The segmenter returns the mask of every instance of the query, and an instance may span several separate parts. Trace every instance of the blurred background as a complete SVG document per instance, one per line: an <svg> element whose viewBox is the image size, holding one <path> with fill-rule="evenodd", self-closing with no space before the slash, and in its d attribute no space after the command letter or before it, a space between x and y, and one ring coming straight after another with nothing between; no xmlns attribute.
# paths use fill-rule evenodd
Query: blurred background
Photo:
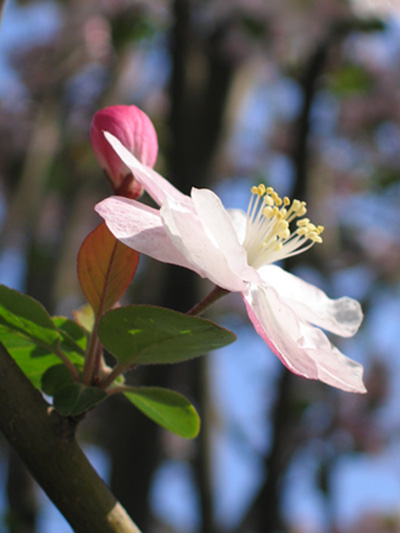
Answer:
<svg viewBox="0 0 400 533"><path fill-rule="evenodd" d="M200 359L179 365L138 369L130 378L136 383L166 385L187 394L203 417L201 436L189 442L159 429L123 399L113 398L89 414L79 428L79 439L88 456L144 533L375 533L400 532L400 18L399 0L22 0L6 0L0 31L0 282L37 298L54 314L69 316L84 302L76 278L76 256L83 238L100 222L92 207L111 192L89 145L89 126L96 109L115 104L136 104L149 114L158 132L160 148L156 169L187 193L192 186L214 188L228 207L247 207L251 186L264 180L282 194L307 200L311 220L326 227L323 243L285 266L334 297L347 295L361 300L366 317L359 333L350 340L333 339L346 354L364 365L368 395L353 395L289 374L250 326L241 298L234 294L219 302L208 316L237 333L237 343ZM0 441L0 531L16 533L67 533L72 530L32 480L2 437ZM156 304L186 311L211 289L210 284L183 270L143 258L125 302Z"/></svg>

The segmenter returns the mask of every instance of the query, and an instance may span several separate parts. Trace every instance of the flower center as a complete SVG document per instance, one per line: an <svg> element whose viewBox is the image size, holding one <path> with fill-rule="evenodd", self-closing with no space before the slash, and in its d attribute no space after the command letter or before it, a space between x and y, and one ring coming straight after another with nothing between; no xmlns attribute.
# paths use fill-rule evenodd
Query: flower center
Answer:
<svg viewBox="0 0 400 533"><path fill-rule="evenodd" d="M322 243L321 233L325 230L323 226L314 226L309 219L304 217L307 211L305 202L296 199L292 201L287 197L281 198L272 187L266 187L261 184L251 189L252 194L247 213L246 233L243 245L247 253L249 265L257 268L303 252L310 248L316 243ZM296 223L296 229L290 227L295 219L298 219Z"/></svg>

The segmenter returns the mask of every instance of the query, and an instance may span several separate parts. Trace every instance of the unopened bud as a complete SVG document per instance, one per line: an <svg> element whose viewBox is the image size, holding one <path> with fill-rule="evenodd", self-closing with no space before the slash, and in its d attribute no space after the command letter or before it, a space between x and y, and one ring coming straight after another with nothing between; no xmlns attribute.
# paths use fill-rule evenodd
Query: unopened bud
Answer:
<svg viewBox="0 0 400 533"><path fill-rule="evenodd" d="M140 162L149 167L153 167L157 157L158 145L156 132L148 116L136 106L117 105L104 108L95 113L92 122L90 132L91 143L96 157L101 167L106 173L115 194L134 199L139 198L143 191L142 186L136 181L129 168L125 165L104 136L105 130L115 136Z"/></svg>

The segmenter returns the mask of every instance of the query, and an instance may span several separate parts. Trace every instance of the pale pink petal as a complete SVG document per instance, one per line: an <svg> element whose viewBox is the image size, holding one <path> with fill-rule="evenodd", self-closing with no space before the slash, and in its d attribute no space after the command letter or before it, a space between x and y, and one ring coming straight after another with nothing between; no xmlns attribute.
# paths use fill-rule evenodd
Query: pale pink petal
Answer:
<svg viewBox="0 0 400 533"><path fill-rule="evenodd" d="M187 260L196 266L197 270L202 272L202 277L206 277L219 286L231 291L241 291L245 289L246 285L242 278L233 272L230 268L223 254L216 243L212 241L205 231L196 212L193 210L193 206L188 206L171 198L167 198L161 208L160 212L166 229L173 244Z"/></svg>
<svg viewBox="0 0 400 533"><path fill-rule="evenodd" d="M360 304L357 301L347 297L343 297L335 300L329 298L323 291L275 265L268 265L259 269L259 272L264 284L274 287L279 294L281 299L287 302L295 311L303 319L336 334L346 337L354 335L358 329L362 320L363 315Z"/></svg>
<svg viewBox="0 0 400 533"><path fill-rule="evenodd" d="M137 180L158 205L162 205L166 196L168 196L185 203L191 200L172 185L163 177L151 168L141 163L115 136L107 132L103 132L105 137L119 157L130 170Z"/></svg>
<svg viewBox="0 0 400 533"><path fill-rule="evenodd" d="M275 290L271 288L264 288L255 285L251 285L247 293L243 293L242 296L246 305L248 315L258 334L261 336L271 349L291 371L304 377L311 379L317 379L318 373L315 363L302 348L298 345L297 340L300 336L300 328L299 319L291 308L281 302Z"/></svg>
<svg viewBox="0 0 400 533"><path fill-rule="evenodd" d="M186 260L180 252L173 245L164 227L158 210L136 201L117 196L113 196L106 199L96 205L95 209L104 219L108 227L115 237L128 246L142 253L162 262L178 265L193 270L201 275L193 264Z"/></svg>
<svg viewBox="0 0 400 533"><path fill-rule="evenodd" d="M192 188L191 195L197 213L206 233L212 241L225 257L231 270L245 281L260 283L260 278L256 270L247 264L247 253L240 243L231 219L220 199L215 193L208 189L200 189Z"/></svg>
<svg viewBox="0 0 400 533"><path fill-rule="evenodd" d="M252 285L248 292L243 295L249 317L257 331L271 349L292 372L310 379L318 379L328 384L347 391L361 393L366 391L362 378L362 366L346 357L335 347L331 343L323 332L300 319L292 308L282 301L273 287L259 287Z"/></svg>

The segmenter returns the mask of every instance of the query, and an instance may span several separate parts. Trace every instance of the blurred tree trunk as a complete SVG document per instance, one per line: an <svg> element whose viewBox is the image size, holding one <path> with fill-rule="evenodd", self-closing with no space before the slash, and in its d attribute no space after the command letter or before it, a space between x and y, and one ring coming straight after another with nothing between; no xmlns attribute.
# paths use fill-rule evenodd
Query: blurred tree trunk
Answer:
<svg viewBox="0 0 400 533"><path fill-rule="evenodd" d="M193 22L192 3L187 0L175 0L172 7L174 23L171 30L170 45L172 68L170 83L170 97L171 105L169 119L170 138L168 154L168 175L174 185L185 193L189 193L191 186L204 187L210 182L213 159L221 136L225 106L234 72L234 63L222 50L221 42L227 28L219 27L209 36L200 33ZM116 448L112 450L113 464L112 488L114 492L143 528L150 528L151 518L147 505L151 479L160 459L160 430L144 421L144 417L126 413L123 444L116 434L112 436ZM195 469L199 492L203 533L212 533L217 531L214 521L213 497L211 488L210 451L206 402L206 358L202 357L184 365L149 368L142 375L145 383L176 388L194 398L202 418L202 430L197 442L197 457L195 461ZM190 271L168 265L162 270L163 282L157 303L180 311L188 311L199 299L197 288L197 277ZM197 70L199 63L206 66L202 71ZM121 447L126 450L127 455L121 452ZM126 493L127 485L131 489Z"/></svg>

